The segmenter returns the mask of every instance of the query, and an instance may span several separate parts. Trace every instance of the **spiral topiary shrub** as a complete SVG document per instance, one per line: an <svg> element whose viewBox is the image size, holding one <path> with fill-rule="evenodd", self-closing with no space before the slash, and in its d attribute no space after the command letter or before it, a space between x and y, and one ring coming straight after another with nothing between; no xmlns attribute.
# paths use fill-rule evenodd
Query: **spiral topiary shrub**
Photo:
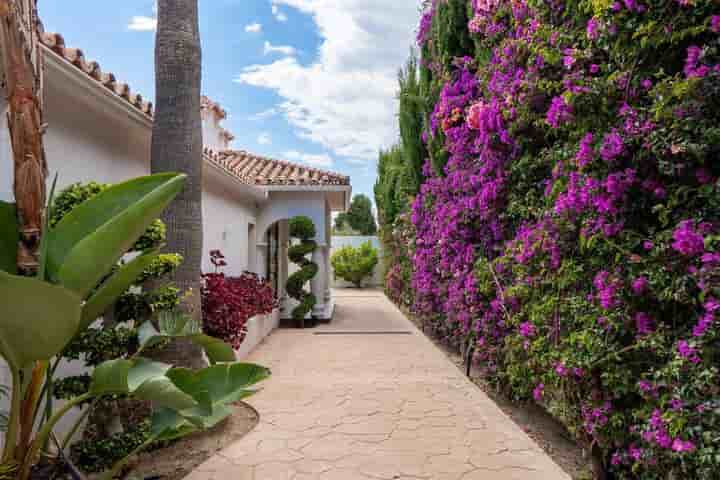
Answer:
<svg viewBox="0 0 720 480"><path fill-rule="evenodd" d="M290 297L300 302L292 311L292 318L300 323L304 327L304 319L315 305L317 300L313 294L304 290L304 286L318 274L318 266L306 258L318 247L313 239L316 233L315 226L310 218L303 216L298 216L289 221L289 233L291 241L296 238L300 243L291 244L288 251L288 258L301 268L288 278L286 286L287 292Z"/></svg>

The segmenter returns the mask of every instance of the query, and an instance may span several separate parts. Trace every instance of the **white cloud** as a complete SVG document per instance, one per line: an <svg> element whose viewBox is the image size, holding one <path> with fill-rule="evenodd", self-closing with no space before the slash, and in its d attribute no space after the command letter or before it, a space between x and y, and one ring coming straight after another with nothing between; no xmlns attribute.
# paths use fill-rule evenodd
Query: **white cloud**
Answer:
<svg viewBox="0 0 720 480"><path fill-rule="evenodd" d="M256 22L256 23L249 24L245 26L245 32L250 33L258 33L262 31L262 26L261 24Z"/></svg>
<svg viewBox="0 0 720 480"><path fill-rule="evenodd" d="M397 140L397 72L408 55L419 16L417 1L365 0L274 0L273 4L289 6L313 17L322 40L317 58L311 65L303 65L295 58L290 56L264 65L253 65L245 68L236 78L236 82L272 90L284 99L278 107L294 127L299 136L316 142L337 155L367 162L375 161L378 149L390 146Z"/></svg>
<svg viewBox="0 0 720 480"><path fill-rule="evenodd" d="M271 135L267 132L264 132L259 135L257 139L257 143L261 145L268 145L272 144L272 139Z"/></svg>
<svg viewBox="0 0 720 480"><path fill-rule="evenodd" d="M276 20L280 22L285 22L289 19L288 18L279 8L274 2L271 6L272 13Z"/></svg>
<svg viewBox="0 0 720 480"><path fill-rule="evenodd" d="M264 46L264 54L266 55L270 54L277 53L287 56L295 55L296 51L295 47L284 45L272 45L269 41L265 41Z"/></svg>
<svg viewBox="0 0 720 480"><path fill-rule="evenodd" d="M270 108L265 110L257 113L250 116L249 119L255 121L260 121L269 118L278 114L278 110L276 108L272 107Z"/></svg>
<svg viewBox="0 0 720 480"><path fill-rule="evenodd" d="M292 161L299 162L315 167L326 168L332 166L333 162L332 158L326 154L311 154L303 153L293 150L283 153L284 158Z"/></svg>
<svg viewBox="0 0 720 480"><path fill-rule="evenodd" d="M128 29L134 31L155 31L157 27L157 18L153 17L141 16L133 16L129 24L128 25Z"/></svg>

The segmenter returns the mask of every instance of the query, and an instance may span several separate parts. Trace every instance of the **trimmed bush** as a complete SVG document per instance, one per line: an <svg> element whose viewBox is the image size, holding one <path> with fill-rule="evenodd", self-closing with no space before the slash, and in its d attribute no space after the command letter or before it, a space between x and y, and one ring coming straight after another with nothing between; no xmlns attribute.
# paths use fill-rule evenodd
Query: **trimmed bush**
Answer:
<svg viewBox="0 0 720 480"><path fill-rule="evenodd" d="M346 246L341 248L332 255L331 261L334 271L335 276L339 277L348 282L353 283L356 287L361 288L364 280L372 275L378 263L378 253L369 240L356 248L352 246Z"/></svg>
<svg viewBox="0 0 720 480"><path fill-rule="evenodd" d="M301 303L292 310L292 317L304 327L307 314L311 312L317 301L312 293L304 290L304 286L315 277L318 272L318 266L306 258L318 247L313 239L316 234L315 226L310 218L303 216L296 216L289 221L289 233L291 244L288 250L289 260L301 268L287 279L286 288L288 295ZM292 244L293 239L299 240L298 244Z"/></svg>
<svg viewBox="0 0 720 480"><path fill-rule="evenodd" d="M247 333L247 321L254 316L269 314L277 307L273 289L270 284L262 279L255 273L245 272L239 277L229 277L218 271L221 267L226 266L225 258L219 250L211 252L211 259L216 268L216 272L203 275L203 284L201 289L203 318L203 331L209 335L220 339L231 345L236 349L240 347Z"/></svg>

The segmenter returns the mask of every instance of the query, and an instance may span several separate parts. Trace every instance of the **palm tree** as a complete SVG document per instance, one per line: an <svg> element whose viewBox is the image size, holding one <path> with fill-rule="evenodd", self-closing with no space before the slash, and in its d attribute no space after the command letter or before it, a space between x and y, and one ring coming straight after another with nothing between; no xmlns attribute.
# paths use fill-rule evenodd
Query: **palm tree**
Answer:
<svg viewBox="0 0 720 480"><path fill-rule="evenodd" d="M199 31L198 0L158 0L158 20L155 51L156 85L156 106L152 138L151 161L151 172L181 172L187 174L188 178L184 189L164 212L163 219L167 227L167 251L182 253L184 261L176 272L173 281L182 292L190 292L183 300L183 309L195 319L201 322L201 305L200 290L203 243L202 199L202 152L203 144L200 111L201 73L201 47ZM203 360L201 349L189 342L175 342L162 354L163 358L171 363L192 367L202 366Z"/></svg>
<svg viewBox="0 0 720 480"><path fill-rule="evenodd" d="M14 191L20 236L17 253L17 267L20 274L32 276L38 271L38 252L42 233L44 204L46 200L46 188L47 166L43 144L41 58L36 0L0 0L0 56L5 79L6 94L8 99L8 125L13 153L14 171Z"/></svg>

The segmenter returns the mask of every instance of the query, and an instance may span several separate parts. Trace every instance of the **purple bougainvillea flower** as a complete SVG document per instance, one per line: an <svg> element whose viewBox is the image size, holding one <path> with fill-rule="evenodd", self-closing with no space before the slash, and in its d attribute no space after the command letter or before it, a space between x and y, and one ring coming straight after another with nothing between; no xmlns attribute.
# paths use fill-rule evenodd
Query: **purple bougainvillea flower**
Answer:
<svg viewBox="0 0 720 480"><path fill-rule="evenodd" d="M680 340L677 345L677 350L679 355L683 358L693 363L700 363L701 360L695 347L691 345L685 340Z"/></svg>
<svg viewBox="0 0 720 480"><path fill-rule="evenodd" d="M631 288L634 294L639 296L643 294L647 289L649 283L647 277L642 276L635 279L632 283Z"/></svg>
<svg viewBox="0 0 720 480"><path fill-rule="evenodd" d="M621 155L625 151L624 141L617 129L613 129L610 133L605 136L600 151L601 158L607 162L611 162Z"/></svg>
<svg viewBox="0 0 720 480"><path fill-rule="evenodd" d="M587 37L591 40L597 40L600 35L600 23L597 18L593 17L587 23L586 29Z"/></svg>
<svg viewBox="0 0 720 480"><path fill-rule="evenodd" d="M653 319L645 312L637 312L635 318L636 328L638 335L646 335L654 332L655 328Z"/></svg>
<svg viewBox="0 0 720 480"><path fill-rule="evenodd" d="M691 220L685 220L680 223L673 233L673 239L672 248L676 251L686 256L690 257L699 255L704 252L704 238L696 229L695 222Z"/></svg>
<svg viewBox="0 0 720 480"><path fill-rule="evenodd" d="M711 30L716 33L720 33L720 15L713 15L711 18Z"/></svg>
<svg viewBox="0 0 720 480"><path fill-rule="evenodd" d="M542 401L544 390L545 387L543 383L540 383L534 388L533 393L533 398L538 402Z"/></svg>
<svg viewBox="0 0 720 480"><path fill-rule="evenodd" d="M557 96L552 99L550 108L547 113L546 119L549 125L555 128L557 128L566 123L571 121L573 117L573 112L571 107L562 96Z"/></svg>
<svg viewBox="0 0 720 480"><path fill-rule="evenodd" d="M672 450L676 452L690 452L694 451L696 447L693 442L689 441L684 441L680 438L676 438L672 444Z"/></svg>

